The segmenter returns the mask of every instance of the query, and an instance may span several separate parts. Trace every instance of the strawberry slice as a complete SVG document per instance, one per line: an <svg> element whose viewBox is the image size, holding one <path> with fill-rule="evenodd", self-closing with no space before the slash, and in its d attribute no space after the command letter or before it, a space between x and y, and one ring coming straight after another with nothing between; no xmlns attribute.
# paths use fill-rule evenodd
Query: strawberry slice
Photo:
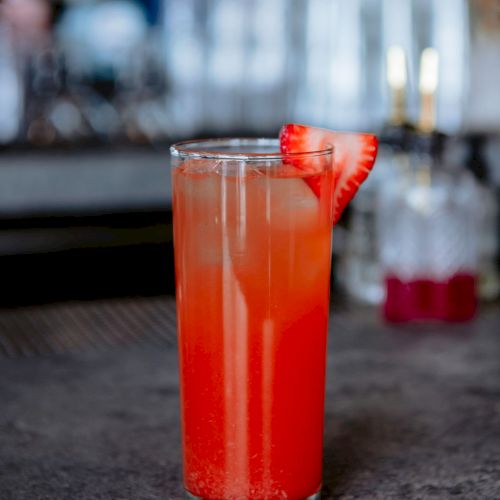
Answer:
<svg viewBox="0 0 500 500"><path fill-rule="evenodd" d="M339 132L297 124L285 124L280 130L280 144L282 153L293 153L324 150L331 144L334 148L334 160L335 164L334 175L333 224L337 222L346 206L356 193L362 182L366 179L374 164L377 155L378 143L376 136L369 134L362 134L346 132ZM319 197L320 176L312 176L305 179L312 191ZM294 159L290 161L296 167L306 171L311 169L307 159Z"/></svg>

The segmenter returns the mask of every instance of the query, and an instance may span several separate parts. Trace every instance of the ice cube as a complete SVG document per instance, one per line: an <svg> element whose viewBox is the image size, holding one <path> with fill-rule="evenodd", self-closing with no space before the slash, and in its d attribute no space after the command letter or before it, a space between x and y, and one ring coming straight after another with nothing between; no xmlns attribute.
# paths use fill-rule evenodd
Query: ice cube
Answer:
<svg viewBox="0 0 500 500"><path fill-rule="evenodd" d="M200 264L202 265L219 262L221 258L220 243L221 179L216 173L199 172L198 165L190 165L189 170L179 170L174 173L174 179L175 223L178 228L178 232L182 237L182 250L186 258L194 265Z"/></svg>
<svg viewBox="0 0 500 500"><path fill-rule="evenodd" d="M307 184L300 178L274 177L266 176L254 180L251 195L256 197L256 205L254 209L260 216L273 230L282 231L299 230L305 230L316 227L319 221L319 200Z"/></svg>
<svg viewBox="0 0 500 500"><path fill-rule="evenodd" d="M187 174L200 174L212 172L218 168L221 162L218 160L202 158L198 158L194 159L190 159L186 160L179 165L179 170Z"/></svg>

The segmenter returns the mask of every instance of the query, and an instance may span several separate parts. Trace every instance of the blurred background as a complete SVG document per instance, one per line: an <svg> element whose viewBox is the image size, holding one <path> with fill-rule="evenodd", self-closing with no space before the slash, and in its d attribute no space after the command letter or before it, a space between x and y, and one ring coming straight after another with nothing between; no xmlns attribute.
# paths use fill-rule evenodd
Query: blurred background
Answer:
<svg viewBox="0 0 500 500"><path fill-rule="evenodd" d="M336 231L334 239L334 288L357 301L380 305L389 320L433 319L464 320L474 316L477 301L495 301L499 296L500 90L500 3L495 0L228 0L65 0L3 0L0 4L0 272L3 284L0 305L11 306L67 300L174 293L168 145L183 138L215 136L276 136L282 123L293 121L343 130L374 131L380 136L381 147L375 171Z"/></svg>
<svg viewBox="0 0 500 500"><path fill-rule="evenodd" d="M178 140L216 136L276 136L283 122L296 122L335 129L375 132L381 143L375 168L333 231L333 296L326 405L324 498L499 498L500 386L500 259L500 0L0 0L0 498L184 498L181 484L169 146ZM124 345L151 347L126 350Z"/></svg>

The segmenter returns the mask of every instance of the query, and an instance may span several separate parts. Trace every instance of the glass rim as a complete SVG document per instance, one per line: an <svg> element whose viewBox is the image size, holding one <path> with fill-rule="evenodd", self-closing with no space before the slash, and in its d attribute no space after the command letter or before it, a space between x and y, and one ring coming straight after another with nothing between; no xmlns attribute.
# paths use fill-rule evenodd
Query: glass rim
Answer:
<svg viewBox="0 0 500 500"><path fill-rule="evenodd" d="M325 156L334 154L334 146L329 144L327 148L318 150L292 153L278 151L280 145L279 139L271 138L246 138L237 137L235 138L199 139L182 141L175 143L170 146L170 152L173 157L224 160L260 161L307 158ZM250 152L238 152L238 147L277 147L277 151L266 153L258 152L254 153ZM219 148L234 148L235 152L216 150ZM217 148L212 150L204 150L203 147L208 148Z"/></svg>

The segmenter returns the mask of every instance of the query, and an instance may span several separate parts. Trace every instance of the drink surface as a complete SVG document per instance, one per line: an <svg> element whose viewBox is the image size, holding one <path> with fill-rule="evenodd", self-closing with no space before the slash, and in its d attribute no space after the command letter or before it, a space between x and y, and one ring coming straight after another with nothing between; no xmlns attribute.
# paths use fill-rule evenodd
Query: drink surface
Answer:
<svg viewBox="0 0 500 500"><path fill-rule="evenodd" d="M173 170L174 217L183 433L184 485L191 494L207 499L300 499L316 493L321 483L326 338L327 328L331 250L331 223L332 171L327 167L317 176L319 197L304 180L305 173L287 165L246 164L243 170L236 162L217 163L213 160L188 160Z"/></svg>

